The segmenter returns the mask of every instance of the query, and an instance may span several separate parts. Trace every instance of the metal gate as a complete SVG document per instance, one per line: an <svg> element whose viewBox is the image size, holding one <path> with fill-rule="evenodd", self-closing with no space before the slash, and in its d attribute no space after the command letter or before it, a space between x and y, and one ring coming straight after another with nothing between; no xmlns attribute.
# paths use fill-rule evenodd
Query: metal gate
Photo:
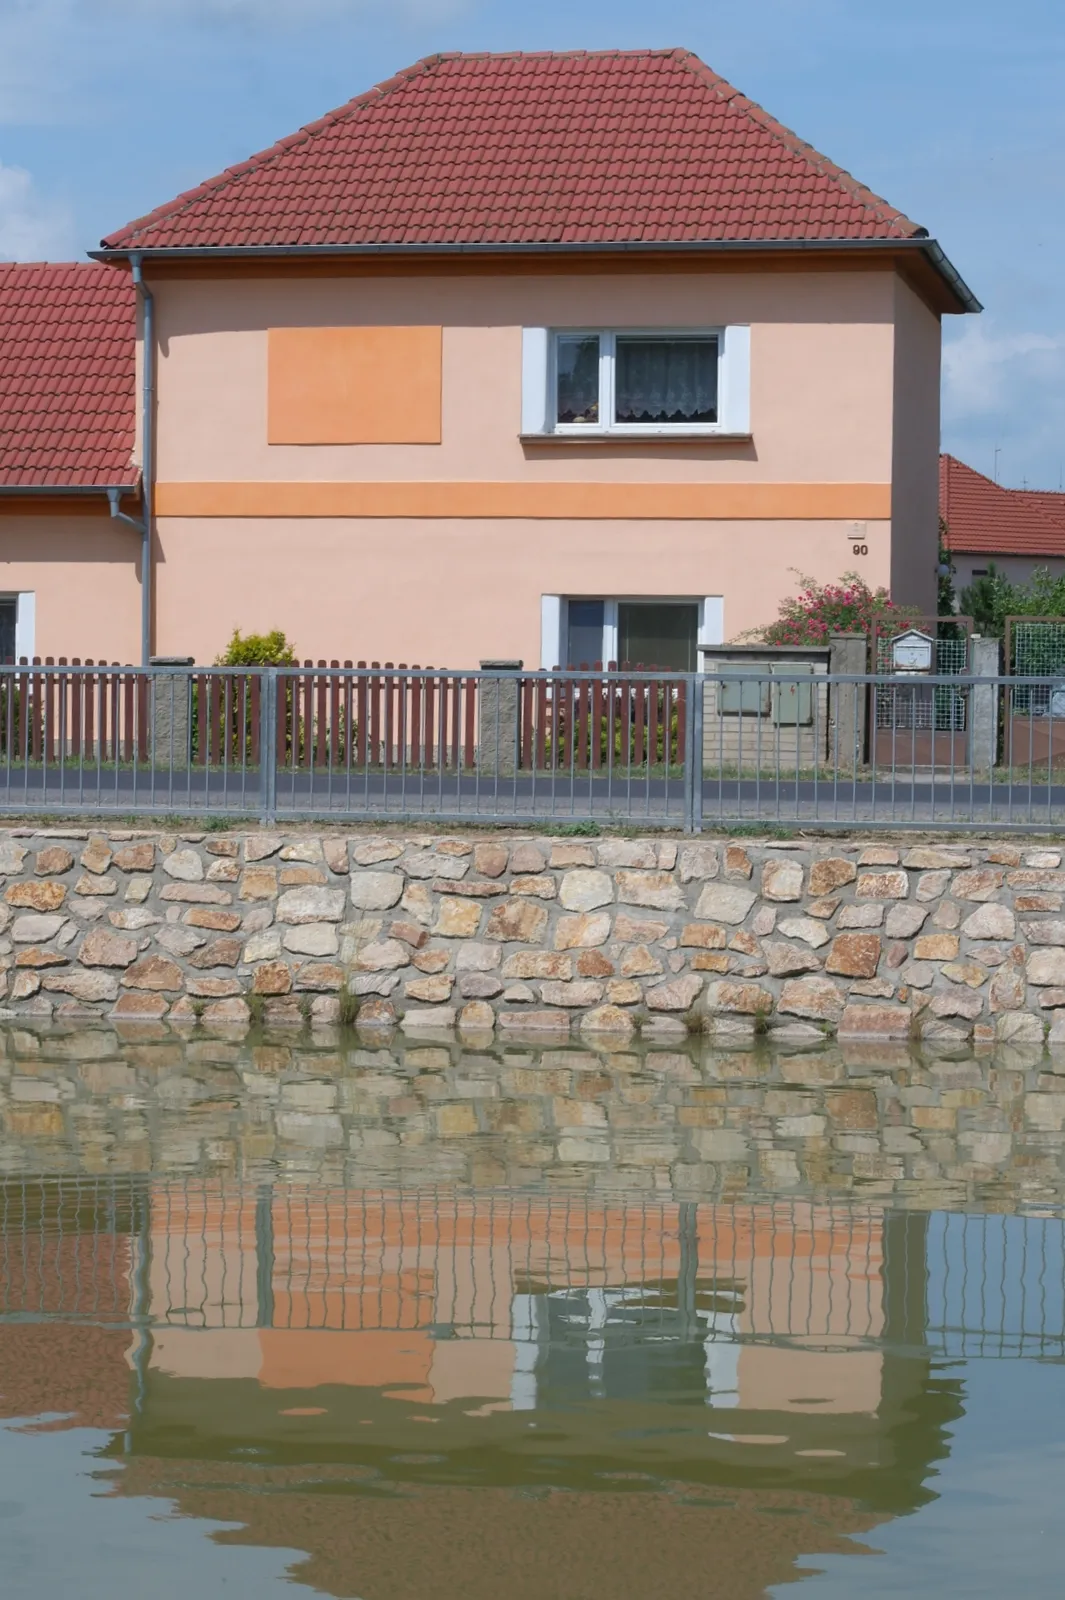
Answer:
<svg viewBox="0 0 1065 1600"><path fill-rule="evenodd" d="M967 685L935 683L935 677L968 675L971 671L973 620L966 616L946 617L921 617L905 627L875 627L870 640L870 670L887 680L874 686L870 722L870 758L876 766L949 767L952 771L967 765L970 691ZM893 646L899 635L914 629L932 638L931 670L924 674L900 672L894 661Z"/></svg>
<svg viewBox="0 0 1065 1600"><path fill-rule="evenodd" d="M1010 685L1005 713L1004 759L1009 767L1065 767L1065 617L1012 617L1005 622L1005 671L1012 678L1039 677L1061 679L1060 687L1054 683Z"/></svg>

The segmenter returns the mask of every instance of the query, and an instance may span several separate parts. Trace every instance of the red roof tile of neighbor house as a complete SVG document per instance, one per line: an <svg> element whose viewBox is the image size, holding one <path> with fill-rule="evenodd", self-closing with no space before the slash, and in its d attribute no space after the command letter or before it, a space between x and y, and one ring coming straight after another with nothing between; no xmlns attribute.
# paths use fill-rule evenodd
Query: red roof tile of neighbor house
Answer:
<svg viewBox="0 0 1065 1600"><path fill-rule="evenodd" d="M0 489L64 489L135 485L138 475L131 463L135 415L135 293L129 274L91 263L0 265Z"/></svg>
<svg viewBox="0 0 1065 1600"><path fill-rule="evenodd" d="M926 237L923 230L798 138L686 50L479 55L447 54L427 58L294 134L107 237L105 248L466 245L668 243L728 241L899 241Z"/></svg>
<svg viewBox="0 0 1065 1600"><path fill-rule="evenodd" d="M1065 556L1065 493L1011 489L999 485L947 453L940 456L940 513L947 527L946 544L951 551L995 555Z"/></svg>

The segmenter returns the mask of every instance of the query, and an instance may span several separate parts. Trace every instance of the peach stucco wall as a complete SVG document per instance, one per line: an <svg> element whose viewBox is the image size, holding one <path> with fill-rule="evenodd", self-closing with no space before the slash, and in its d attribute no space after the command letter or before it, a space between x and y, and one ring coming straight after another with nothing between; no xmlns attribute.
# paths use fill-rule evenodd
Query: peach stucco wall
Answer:
<svg viewBox="0 0 1065 1600"><path fill-rule="evenodd" d="M159 516L155 651L213 659L233 629L284 628L301 656L375 659L463 666L500 654L540 665L540 596L723 596L725 638L769 621L800 570L829 581L850 567L922 604L932 601L925 547L930 471L938 452L939 322L890 271L804 272L714 270L705 272L493 276L161 279L154 287L159 335L157 479L166 484L367 482L841 485L897 485L893 521L746 520L565 520ZM701 326L751 324L751 441L531 446L520 441L522 326ZM270 327L437 325L443 328L442 437L440 444L270 445L267 438L267 360ZM135 596L126 623L134 640L137 626Z"/></svg>
<svg viewBox="0 0 1065 1600"><path fill-rule="evenodd" d="M155 290L160 343L158 471L159 481L437 478L662 481L889 482L891 476L894 274L884 273L694 273L593 276L187 280L161 282ZM705 326L731 323L752 324L752 444L656 445L625 449L525 447L520 443L522 326ZM423 324L443 326L443 436L440 445L270 446L267 441L267 332L276 326Z"/></svg>
<svg viewBox="0 0 1065 1600"><path fill-rule="evenodd" d="M109 515L38 515L0 509L0 594L31 592L36 596L35 655L137 663L140 659L140 631L139 538L133 530L111 521Z"/></svg>
<svg viewBox="0 0 1065 1600"><path fill-rule="evenodd" d="M284 629L300 657L375 660L464 668L490 657L517 657L539 667L541 595L724 595L724 633L727 638L774 617L779 599L795 589L794 568L832 577L854 564L845 524L807 521L787 525L756 522L531 522L523 520L226 519L160 518L157 650L211 660L232 631ZM870 523L865 568L873 585L889 581L888 525Z"/></svg>

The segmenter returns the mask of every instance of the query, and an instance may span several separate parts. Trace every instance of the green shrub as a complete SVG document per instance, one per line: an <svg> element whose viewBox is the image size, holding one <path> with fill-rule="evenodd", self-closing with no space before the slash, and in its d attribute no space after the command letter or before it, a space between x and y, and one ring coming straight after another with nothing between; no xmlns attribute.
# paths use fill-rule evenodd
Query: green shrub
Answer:
<svg viewBox="0 0 1065 1600"><path fill-rule="evenodd" d="M1015 584L998 571L994 563L989 561L986 575L974 579L971 585L963 590L960 599L961 613L972 617L984 635L1001 637L1004 633L1006 616L1065 618L1065 576L1055 576L1046 567L1034 569L1027 583Z"/></svg>
<svg viewBox="0 0 1065 1600"><path fill-rule="evenodd" d="M239 628L235 628L225 652L218 657L215 664L221 666L275 667L298 665L297 658L284 633L279 628L265 634L254 634L242 635Z"/></svg>

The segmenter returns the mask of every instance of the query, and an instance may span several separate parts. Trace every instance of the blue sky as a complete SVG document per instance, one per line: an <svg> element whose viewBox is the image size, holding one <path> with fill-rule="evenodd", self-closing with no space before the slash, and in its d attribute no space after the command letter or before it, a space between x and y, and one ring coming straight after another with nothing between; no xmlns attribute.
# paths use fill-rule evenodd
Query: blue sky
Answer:
<svg viewBox="0 0 1065 1600"><path fill-rule="evenodd" d="M533 7L510 0L107 0L0 0L0 258L65 257L91 248L104 233L308 121L421 56L439 50L688 46L800 134L887 197L938 237L987 308L980 318L948 319L944 401L944 446L984 470L1011 484L1058 488L1065 466L1065 5L1056 0L765 0L539 0Z"/></svg>

